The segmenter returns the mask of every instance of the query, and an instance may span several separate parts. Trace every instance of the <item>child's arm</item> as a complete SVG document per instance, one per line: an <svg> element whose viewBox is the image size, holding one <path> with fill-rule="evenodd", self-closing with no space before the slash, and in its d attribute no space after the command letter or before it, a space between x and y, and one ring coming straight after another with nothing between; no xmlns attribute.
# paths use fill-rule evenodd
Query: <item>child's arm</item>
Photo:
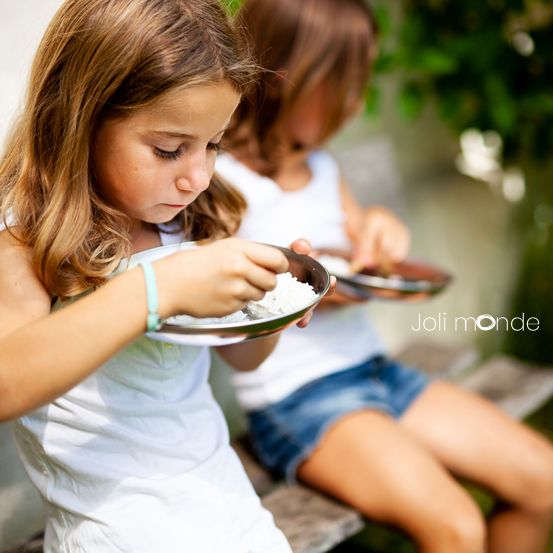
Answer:
<svg viewBox="0 0 553 553"><path fill-rule="evenodd" d="M233 368L240 371L250 371L255 369L272 353L278 342L280 334L272 335L266 338L260 338L250 342L242 343L226 346L221 346L216 348L217 352L223 360ZM307 326L312 315L312 310L296 324L302 328Z"/></svg>
<svg viewBox="0 0 553 553"><path fill-rule="evenodd" d="M75 385L141 332L144 326L145 287L139 271L132 271L114 280L102 289L59 312L50 315L50 297L32 270L27 250L18 244L5 232L0 237L0 318L0 420L10 419L53 399Z"/></svg>
<svg viewBox="0 0 553 553"><path fill-rule="evenodd" d="M89 375L118 351L145 331L147 305L144 277L140 268L130 270L114 278L104 286L72 304L50 315L50 297L32 270L28 251L5 231L0 236L0 347L0 420L8 420L49 401L62 394ZM182 313L198 316L221 316L241 308L250 299L259 300L267 290L274 288L277 273L287 270L287 261L280 251L263 245L232 239L194 250L179 253L153 263L158 285L160 317Z"/></svg>
<svg viewBox="0 0 553 553"><path fill-rule="evenodd" d="M256 369L272 352L278 341L280 335L273 335L266 338L257 339L251 342L226 346L217 347L216 350L219 356L229 365L233 368L240 371L248 371Z"/></svg>
<svg viewBox="0 0 553 553"><path fill-rule="evenodd" d="M251 342L241 343L228 346L217 347L216 351L225 362L235 369L241 371L248 371L256 369L272 352L278 342L280 334L258 339ZM311 254L311 246L304 240L298 239L289 247L298 253L305 255ZM312 315L312 310L297 323L298 327L302 328L308 325ZM331 280L331 286L328 293L330 296L334 291L336 283L334 277Z"/></svg>
<svg viewBox="0 0 553 553"><path fill-rule="evenodd" d="M342 208L346 217L346 230L354 247L352 264L362 266L376 266L403 260L407 254L410 242L410 234L408 229L398 217L389 210L381 206L374 206L366 209L362 208L352 194L344 178L341 179L341 192Z"/></svg>
<svg viewBox="0 0 553 553"><path fill-rule="evenodd" d="M352 194L346 181L342 176L340 186L342 209L345 215L345 230L353 245L353 251L352 264L359 267L381 265L393 261L401 261L406 255L409 247L410 237L407 227L388 209L379 206L363 209ZM336 293L328 298L324 298L320 305L320 309L335 308L354 303L361 303L367 300L355 298L341 293Z"/></svg>

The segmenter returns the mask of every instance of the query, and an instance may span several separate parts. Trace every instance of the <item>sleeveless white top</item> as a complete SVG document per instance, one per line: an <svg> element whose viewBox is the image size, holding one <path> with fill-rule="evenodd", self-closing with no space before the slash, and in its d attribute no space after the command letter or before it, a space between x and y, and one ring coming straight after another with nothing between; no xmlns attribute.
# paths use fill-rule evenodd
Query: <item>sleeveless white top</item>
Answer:
<svg viewBox="0 0 553 553"><path fill-rule="evenodd" d="M137 339L64 396L20 419L15 426L15 436L25 468L44 498L47 511L45 553L269 553L292 553L283 535L276 527L271 514L263 508L229 442L228 430L222 412L213 397L208 383L209 355L207 348L174 345L155 341L144 336ZM183 236L162 234L162 243L178 242ZM131 265L141 260L138 253L131 259Z"/></svg>
<svg viewBox="0 0 553 553"><path fill-rule="evenodd" d="M227 153L217 157L216 171L242 192L248 203L248 209L237 234L244 238L288 247L296 238L307 238L314 249L325 247L347 249L351 247L345 228L345 216L342 210L340 191L340 171L334 159L325 151L316 151L309 156L308 161L312 177L307 185L295 191L283 191L275 181L256 173ZM352 367L370 357L384 352L370 319L367 304L358 304L326 311L316 311L307 329L291 328L282 334L275 350L259 368L253 371L233 373L233 381L239 402L245 410L259 409L282 399L300 387L317 378Z"/></svg>

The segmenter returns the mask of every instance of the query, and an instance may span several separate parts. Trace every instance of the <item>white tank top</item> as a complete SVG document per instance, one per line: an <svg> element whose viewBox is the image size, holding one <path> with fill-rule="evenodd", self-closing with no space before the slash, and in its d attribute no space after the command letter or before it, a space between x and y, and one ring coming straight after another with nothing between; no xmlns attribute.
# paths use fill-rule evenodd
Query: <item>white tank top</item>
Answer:
<svg viewBox="0 0 553 553"><path fill-rule="evenodd" d="M272 515L263 508L229 442L228 430L222 412L213 397L208 383L209 355L207 348L166 344L142 336L108 361L89 377L60 398L20 419L15 426L15 436L25 468L44 498L47 511L45 553L176 553L180 552L209 553L292 553L284 537L274 525ZM161 233L162 243L178 242L183 236ZM130 259L133 266L141 259L138 253Z"/></svg>
<svg viewBox="0 0 553 553"><path fill-rule="evenodd" d="M216 171L242 192L248 203L248 209L237 235L244 238L284 246L301 237L308 239L313 248L347 248L351 246L345 230L345 216L342 210L340 190L340 173L336 161L326 152L318 151L311 154L307 160L313 177L307 185L295 191L283 191L275 181L256 173L227 153L220 155L216 163ZM234 372L233 380L239 402L245 410L259 409L282 399L306 383L334 372L347 369L374 355L384 352L369 317L367 304L358 304L326 311L316 311L310 324L306 329L292 328L282 334L275 350L257 370L246 372Z"/></svg>

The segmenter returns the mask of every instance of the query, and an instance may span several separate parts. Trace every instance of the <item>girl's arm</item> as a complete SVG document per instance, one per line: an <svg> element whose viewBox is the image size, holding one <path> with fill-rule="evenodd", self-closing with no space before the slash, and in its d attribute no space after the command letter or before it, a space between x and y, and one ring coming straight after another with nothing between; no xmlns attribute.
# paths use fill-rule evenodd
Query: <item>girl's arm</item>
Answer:
<svg viewBox="0 0 553 553"><path fill-rule="evenodd" d="M272 352L278 343L279 335L273 335L266 338L262 338L243 344L236 344L228 346L217 347L216 350L219 356L229 365L233 368L240 371L250 371L256 369Z"/></svg>
<svg viewBox="0 0 553 553"><path fill-rule="evenodd" d="M50 297L32 270L28 251L5 231L0 236L0 421L13 418L52 400L77 384L121 349L145 331L147 308L146 292L142 270L137 267L114 278L104 286L62 309L50 315ZM179 313L186 313L195 316L215 316L224 315L241 308L248 299L260 299L267 290L273 288L276 281L275 273L286 271L287 261L279 250L243 241L228 240L198 249L173 255L154 263L158 287L160 317L166 317Z"/></svg>
<svg viewBox="0 0 553 553"><path fill-rule="evenodd" d="M16 242L7 232L0 233L0 342L0 421L13 418L54 399L78 383L144 330L146 297L144 280L140 270L133 270L116 278L104 287L68 307L50 315L50 297L32 270L27 250Z"/></svg>
<svg viewBox="0 0 553 553"><path fill-rule="evenodd" d="M365 209L356 200L343 176L340 183L341 206L345 216L345 230L353 246L352 266L362 267L379 265L392 261L401 261L407 253L410 239L407 227L390 211L384 207L376 206ZM352 297L338 292L328 298L324 298L320 305L322 309L331 308L337 308L354 303L361 303L367 300Z"/></svg>
<svg viewBox="0 0 553 553"><path fill-rule="evenodd" d="M352 193L345 179L341 176L340 185L340 193L342 205L341 206L345 216L345 221L346 233L353 244L357 244L361 231L364 213L362 206L358 202Z"/></svg>
<svg viewBox="0 0 553 553"><path fill-rule="evenodd" d="M255 369L272 353L278 342L280 334L276 334L265 338L260 338L250 342L242 343L226 346L220 346L215 349L222 359L233 368L240 371L250 371ZM297 324L298 327L302 328L308 325L312 315L312 309L308 314L301 319Z"/></svg>

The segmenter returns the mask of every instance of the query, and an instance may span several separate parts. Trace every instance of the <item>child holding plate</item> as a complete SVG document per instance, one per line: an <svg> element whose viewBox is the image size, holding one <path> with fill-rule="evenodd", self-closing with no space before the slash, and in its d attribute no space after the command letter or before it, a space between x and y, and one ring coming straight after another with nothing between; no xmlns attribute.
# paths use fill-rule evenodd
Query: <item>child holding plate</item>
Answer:
<svg viewBox="0 0 553 553"><path fill-rule="evenodd" d="M45 553L101 553L291 553L289 545L254 492L229 441L227 425L208 385L209 357L208 348L161 343L145 336L169 316L219 317L230 314L275 288L277 274L288 270L287 258L276 248L232 238L149 262L141 251L186 240L225 238L235 231L245 204L240 194L212 176L218 145L241 96L253 82L257 67L247 53L240 33L230 25L218 0L67 0L57 12L41 43L32 70L25 108L15 127L0 166L0 333L0 420L21 416L14 426L21 460L46 503ZM275 336L249 343L225 346L220 352L233 366L255 368L275 347ZM296 247L306 253L306 243L299 242ZM137 267L126 266L129 256Z"/></svg>
<svg viewBox="0 0 553 553"><path fill-rule="evenodd" d="M358 508L368 518L398 526L408 533L424 553L543 553L550 529L553 509L553 448L544 437L507 417L491 403L442 380L431 381L423 374L389 359L370 322L365 306L342 297L327 300L327 309L317 312L309 328L301 334L293 330L282 338L275 351L257 370L233 375L239 401L247 414L254 448L265 465L293 480L298 479ZM314 248L352 249L355 264L376 265L403 260L408 251L409 231L393 213L381 207L362 208L354 199L334 159L322 146L363 104L364 92L377 49L377 31L371 12L363 0L245 0L237 18L253 37L259 62L266 69L262 87L240 106L225 144L228 151L217 161L216 170L242 191L250 205L237 235L250 239L285 245L295 234L310 238ZM486 522L477 505L453 476L472 480L491 490L499 498L498 508Z"/></svg>

